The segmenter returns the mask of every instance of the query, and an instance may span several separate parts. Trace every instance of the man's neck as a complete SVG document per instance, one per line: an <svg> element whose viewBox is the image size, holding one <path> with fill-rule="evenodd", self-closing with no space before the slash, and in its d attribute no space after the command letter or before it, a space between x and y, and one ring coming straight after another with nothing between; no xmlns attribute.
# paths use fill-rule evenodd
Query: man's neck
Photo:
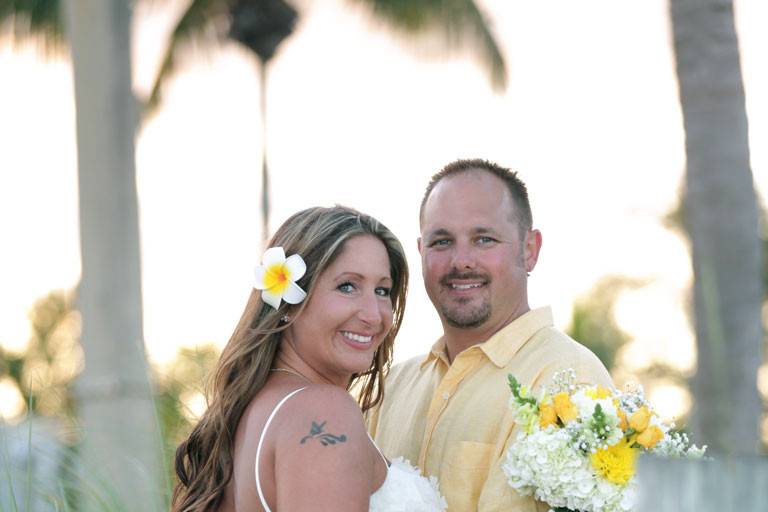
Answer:
<svg viewBox="0 0 768 512"><path fill-rule="evenodd" d="M486 323L474 328L460 328L452 326L443 321L444 334L443 339L445 343L446 350L446 354L450 363L462 352L472 346L485 342L498 332L531 309L526 303L524 307L510 313L510 315L501 321L494 324Z"/></svg>

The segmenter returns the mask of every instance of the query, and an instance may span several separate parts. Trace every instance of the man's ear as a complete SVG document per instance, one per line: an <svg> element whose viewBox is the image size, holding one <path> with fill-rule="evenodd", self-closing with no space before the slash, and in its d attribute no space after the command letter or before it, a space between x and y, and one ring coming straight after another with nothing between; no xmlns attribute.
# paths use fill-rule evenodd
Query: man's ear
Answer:
<svg viewBox="0 0 768 512"><path fill-rule="evenodd" d="M417 239L417 248L419 252L420 256L422 253L422 239L423 238L419 237Z"/></svg>
<svg viewBox="0 0 768 512"><path fill-rule="evenodd" d="M540 231L536 229L531 229L526 235L524 243L525 267L527 272L532 272L537 263L542 244L542 236Z"/></svg>

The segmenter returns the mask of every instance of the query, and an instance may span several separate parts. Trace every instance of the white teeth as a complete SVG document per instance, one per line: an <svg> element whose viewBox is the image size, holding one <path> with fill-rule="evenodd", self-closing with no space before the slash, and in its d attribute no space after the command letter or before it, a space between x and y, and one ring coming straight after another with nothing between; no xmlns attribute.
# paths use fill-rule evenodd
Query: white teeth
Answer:
<svg viewBox="0 0 768 512"><path fill-rule="evenodd" d="M473 288L478 288L482 286L482 284L480 283L476 283L474 284L453 284L452 283L451 288L459 290L465 290Z"/></svg>
<svg viewBox="0 0 768 512"><path fill-rule="evenodd" d="M342 334L346 337L354 341L361 343L370 343L374 336L363 336L349 332L343 330Z"/></svg>

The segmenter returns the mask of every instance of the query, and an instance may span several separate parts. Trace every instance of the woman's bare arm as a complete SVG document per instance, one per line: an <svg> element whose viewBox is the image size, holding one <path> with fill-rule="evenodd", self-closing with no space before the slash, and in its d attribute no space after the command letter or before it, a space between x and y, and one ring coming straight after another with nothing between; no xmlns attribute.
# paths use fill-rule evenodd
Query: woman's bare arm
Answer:
<svg viewBox="0 0 768 512"><path fill-rule="evenodd" d="M359 407L345 390L333 386L313 385L297 395L290 407L282 417L275 441L275 478L277 489L277 511L306 511L331 510L341 512L368 512L370 495L381 483L386 474L383 462L368 438Z"/></svg>

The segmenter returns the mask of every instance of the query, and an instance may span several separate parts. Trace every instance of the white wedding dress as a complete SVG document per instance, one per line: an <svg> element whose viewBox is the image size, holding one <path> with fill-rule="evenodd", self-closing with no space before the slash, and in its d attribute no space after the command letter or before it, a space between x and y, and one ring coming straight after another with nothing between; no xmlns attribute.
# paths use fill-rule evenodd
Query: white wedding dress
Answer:
<svg viewBox="0 0 768 512"><path fill-rule="evenodd" d="M447 508L446 500L440 494L436 477L426 478L419 473L418 469L402 458L397 458L388 463L382 453L382 458L388 466L387 475L383 484L376 492L371 495L369 505L369 512L444 512ZM260 501L266 512L271 512L264 497L259 476L259 458L264 438L272 420L282 405L291 397L306 388L301 388L292 392L282 399L272 411L261 434L256 452L255 473L256 483Z"/></svg>

